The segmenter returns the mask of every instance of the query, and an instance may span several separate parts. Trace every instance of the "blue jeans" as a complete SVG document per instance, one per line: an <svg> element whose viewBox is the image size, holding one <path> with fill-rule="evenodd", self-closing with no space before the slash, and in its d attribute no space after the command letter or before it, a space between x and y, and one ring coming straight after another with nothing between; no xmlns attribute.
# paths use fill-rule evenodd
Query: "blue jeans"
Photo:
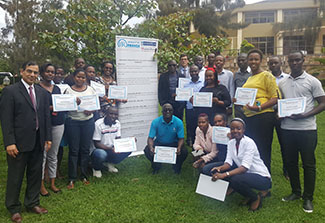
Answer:
<svg viewBox="0 0 325 223"><path fill-rule="evenodd" d="M92 165L95 170L101 170L103 167L102 163L106 162L115 164L119 163L126 158L131 154L131 152L117 153L116 153L112 150L106 150L97 148L92 152L91 157Z"/></svg>
<svg viewBox="0 0 325 223"><path fill-rule="evenodd" d="M76 181L77 177L78 157L80 162L81 178L87 178L87 171L89 159L89 151L92 138L94 130L94 119L92 118L86 121L82 121L67 119L66 126L69 145L69 149L68 166L69 168L68 173L70 181Z"/></svg>

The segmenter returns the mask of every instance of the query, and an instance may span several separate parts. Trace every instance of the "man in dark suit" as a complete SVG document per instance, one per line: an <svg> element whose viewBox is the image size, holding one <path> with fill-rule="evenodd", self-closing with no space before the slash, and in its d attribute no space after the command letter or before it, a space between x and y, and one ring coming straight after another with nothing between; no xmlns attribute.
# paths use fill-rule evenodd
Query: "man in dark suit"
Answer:
<svg viewBox="0 0 325 223"><path fill-rule="evenodd" d="M6 199L5 203L8 210L11 214L11 220L14 222L21 222L21 204L19 200L21 185L26 171L27 184L24 202L27 211L33 212L39 214L47 213L46 209L39 206L39 196L42 174L42 170L43 152L44 148L50 149L51 145L51 129L49 103L49 94L42 88L34 84L39 74L39 66L34 62L27 62L22 67L20 71L22 80L13 85L7 87L3 89L0 101L0 116L2 128L4 145L7 153L8 172L7 179Z"/></svg>
<svg viewBox="0 0 325 223"><path fill-rule="evenodd" d="M172 106L174 111L174 115L180 119L183 120L183 116L185 104L183 101L175 101L176 92L176 88L178 88L178 83L180 75L177 71L177 64L175 60L170 60L168 63L168 72L161 74L159 78L158 87L158 99L161 106L162 106L167 103L171 104Z"/></svg>

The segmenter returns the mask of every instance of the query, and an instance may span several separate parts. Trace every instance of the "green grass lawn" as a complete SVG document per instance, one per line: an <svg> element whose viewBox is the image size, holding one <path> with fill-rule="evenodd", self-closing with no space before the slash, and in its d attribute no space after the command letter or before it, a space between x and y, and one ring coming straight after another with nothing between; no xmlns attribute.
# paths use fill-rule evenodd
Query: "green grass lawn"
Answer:
<svg viewBox="0 0 325 223"><path fill-rule="evenodd" d="M295 201L291 203L282 203L281 198L291 192L289 183L282 175L282 164L278 142L276 136L274 139L272 155L272 175L273 181L272 196L264 200L262 209L253 213L248 211L248 207L241 207L237 205L243 198L237 194L232 195L222 202L199 195L195 193L198 176L197 171L192 168L192 158L190 154L185 162L180 175L175 175L170 165L164 165L158 175L152 175L149 161L143 156L128 158L117 166L119 170L119 174L104 173L101 179L90 178L92 184L85 186L78 181L74 190L68 191L66 187L67 180L58 180L57 185L62 188L63 193L59 194L51 193L50 197L41 198L41 204L49 210L49 214L40 216L22 211L23 222L158 222L257 222L298 222L307 223L324 222L325 218L325 141L324 137L325 127L325 112L318 116L318 146L316 151L317 161L317 179L314 200L314 213L310 214L304 213L302 209L302 201ZM10 216L5 207L4 203L7 168L5 156L5 151L1 148L0 157L0 222L10 222ZM67 150L65 150L65 158L62 168L67 176Z"/></svg>

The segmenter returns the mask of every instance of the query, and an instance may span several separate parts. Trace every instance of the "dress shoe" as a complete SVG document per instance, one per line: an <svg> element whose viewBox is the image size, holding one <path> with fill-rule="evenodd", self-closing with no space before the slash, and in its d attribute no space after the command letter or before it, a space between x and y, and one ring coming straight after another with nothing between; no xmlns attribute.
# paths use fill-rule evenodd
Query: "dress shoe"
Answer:
<svg viewBox="0 0 325 223"><path fill-rule="evenodd" d="M297 195L293 193L287 196L282 198L282 201L286 202L291 201L297 200L301 198L301 196L299 195Z"/></svg>
<svg viewBox="0 0 325 223"><path fill-rule="evenodd" d="M11 219L11 221L17 223L21 223L22 222L22 218L20 213L17 212L17 213L12 214Z"/></svg>
<svg viewBox="0 0 325 223"><path fill-rule="evenodd" d="M312 213L313 211L313 205L311 200L305 199L303 203L303 210L307 213Z"/></svg>
<svg viewBox="0 0 325 223"><path fill-rule="evenodd" d="M74 189L74 181L69 181L67 188L69 190Z"/></svg>
<svg viewBox="0 0 325 223"><path fill-rule="evenodd" d="M254 211L252 212L259 210L257 209L261 208L262 204L262 198L258 193L257 198L256 200L251 202L250 206L249 211Z"/></svg>
<svg viewBox="0 0 325 223"><path fill-rule="evenodd" d="M27 208L27 211L32 212L38 214L47 214L48 212L48 210L40 206L35 206L32 208Z"/></svg>

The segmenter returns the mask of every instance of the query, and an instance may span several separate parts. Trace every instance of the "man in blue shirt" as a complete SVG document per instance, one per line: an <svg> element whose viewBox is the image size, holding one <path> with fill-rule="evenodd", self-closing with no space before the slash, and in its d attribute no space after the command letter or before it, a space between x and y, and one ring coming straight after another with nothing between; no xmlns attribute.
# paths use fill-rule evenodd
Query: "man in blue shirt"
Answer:
<svg viewBox="0 0 325 223"><path fill-rule="evenodd" d="M173 116L173 108L171 104L167 103L163 105L162 110L163 115L157 118L152 121L148 138L147 143L148 145L145 147L144 152L146 156L149 160L153 169L153 174L157 174L161 167L161 163L157 163L153 162L154 154L154 146L160 146L177 147L177 153L176 164L173 165L174 172L178 174L180 173L182 164L187 157L188 153L184 145L184 131L183 124L181 120L175 116Z"/></svg>

